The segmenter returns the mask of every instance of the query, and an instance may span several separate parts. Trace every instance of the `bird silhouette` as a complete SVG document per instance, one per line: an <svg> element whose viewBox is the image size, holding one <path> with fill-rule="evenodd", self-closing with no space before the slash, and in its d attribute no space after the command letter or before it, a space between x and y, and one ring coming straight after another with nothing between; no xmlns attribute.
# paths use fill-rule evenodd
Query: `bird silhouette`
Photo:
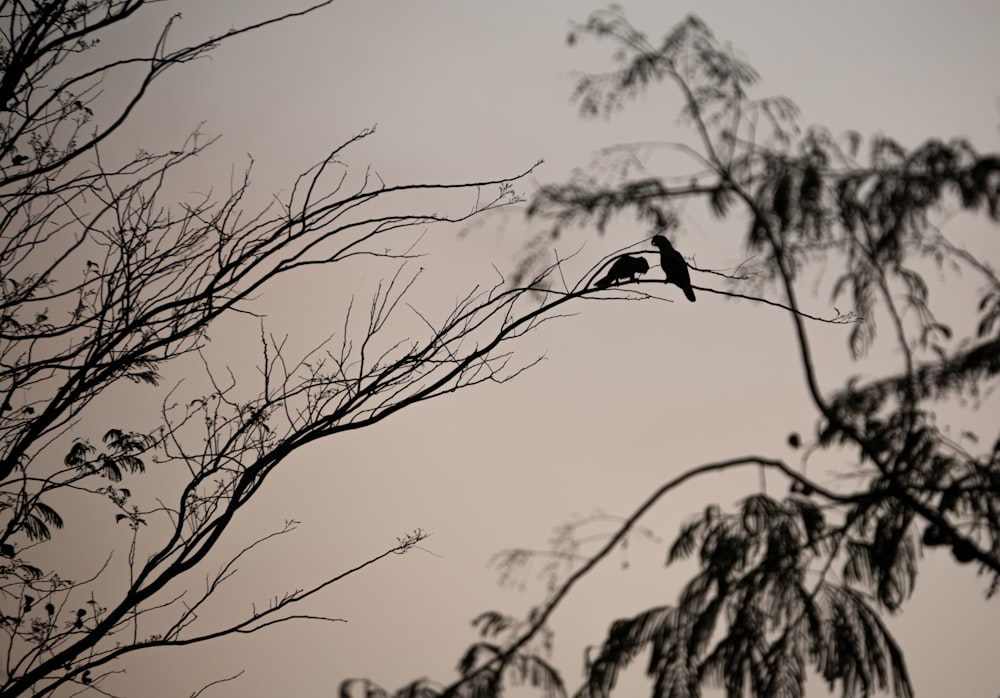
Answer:
<svg viewBox="0 0 1000 698"><path fill-rule="evenodd" d="M638 275L646 273L649 269L649 263L643 258L629 255L625 255L615 260L608 272L604 277L595 282L597 288L605 288L617 282L626 280L635 281Z"/></svg>
<svg viewBox="0 0 1000 698"><path fill-rule="evenodd" d="M696 298L691 285L689 270L686 262L681 254L675 250L667 238L662 235L655 235L651 242L660 251L660 264L666 275L665 282L674 284L680 287L690 302L695 302Z"/></svg>

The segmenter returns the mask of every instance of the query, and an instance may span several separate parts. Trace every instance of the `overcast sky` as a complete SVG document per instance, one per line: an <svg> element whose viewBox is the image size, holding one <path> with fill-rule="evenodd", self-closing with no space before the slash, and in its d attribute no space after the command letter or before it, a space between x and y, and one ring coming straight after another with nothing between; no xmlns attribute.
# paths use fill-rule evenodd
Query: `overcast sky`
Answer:
<svg viewBox="0 0 1000 698"><path fill-rule="evenodd" d="M316 444L281 468L234 532L234 547L296 518L301 529L254 557L215 612L221 618L359 564L418 526L434 535L419 550L384 561L314 599L309 611L347 619L347 624L292 624L194 649L150 653L130 666L127 681L149 696L188 695L204 683L246 669L241 681L211 689L210 696L328 695L344 677L367 675L392 690L421 675L445 682L474 636L468 622L485 609L520 614L545 596L544 580L530 577L523 591L499 588L487 562L493 553L510 546L544 547L553 527L596 511L625 516L662 482L696 464L750 453L795 459L784 443L790 430L812 434L816 417L807 399L789 320L777 309L704 295L695 303L581 303L573 316L545 325L518 346L526 362L544 353L546 360L509 385L486 385L413 408L372 429ZM530 183L560 181L605 145L677 135L677 95L661 89L610 120L581 120L570 100L573 71L610 68L611 45L592 41L571 49L564 40L572 20L583 21L600 3L443 0L343 0L317 14L225 44L208 59L167 74L120 136L125 149L171 147L200 122L223 137L192 176L192 186L227 188L231 165L254 155L257 203L266 204L270 192L290 189L295 176L355 133L377 123L377 134L341 158L361 168L372 165L387 183L462 181L512 175L545 158ZM655 40L692 11L743 55L763 76L759 94L787 94L802 108L802 123L890 135L911 146L929 137L968 136L979 149L997 151L1000 2L806 2L775 0L767 2L626 2L626 14ZM984 581L938 552L926 554L914 599L890 624L904 648L918 695L995 696L1000 688L1000 605L983 601ZM615 555L555 613L555 662L572 688L579 684L584 647L599 643L612 619L673 601L688 570L661 565L679 523L711 501L729 507L759 487L756 472L701 480L663 503L643 522L662 542L633 541L627 555ZM510 271L524 242L542 228L517 216L495 216L460 239L457 229L434 229L428 266L435 274L418 293L438 316L473 283L491 283L497 268ZM342 287L320 275L281 285L260 300L271 330L302 348L330 332L346 302ZM272 0L186 0L167 4L160 16L182 11L173 41L219 33L290 5ZM739 262L731 228L692 213L683 220L677 247L706 266L720 268ZM834 389L852 370L844 358L845 328L814 326L823 388ZM650 233L624 221L603 239L586 230L562 244L591 261ZM236 333L214 336L213 357L238 364L257 327L251 320ZM157 27L154 23L133 26L122 45L150 40ZM994 229L991 239L970 234L987 260L1000 258ZM834 312L826 296L806 296L806 310L828 317ZM377 271L353 289L360 296L375 290ZM895 365L890 357L861 371L868 376Z"/></svg>

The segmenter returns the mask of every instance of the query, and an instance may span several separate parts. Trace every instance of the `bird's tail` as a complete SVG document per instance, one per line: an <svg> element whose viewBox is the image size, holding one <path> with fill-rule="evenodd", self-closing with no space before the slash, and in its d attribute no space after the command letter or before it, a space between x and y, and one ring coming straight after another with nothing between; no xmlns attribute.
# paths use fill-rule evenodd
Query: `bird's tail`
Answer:
<svg viewBox="0 0 1000 698"><path fill-rule="evenodd" d="M686 286L683 290L686 297L690 302L695 302L696 298L693 290L690 286Z"/></svg>

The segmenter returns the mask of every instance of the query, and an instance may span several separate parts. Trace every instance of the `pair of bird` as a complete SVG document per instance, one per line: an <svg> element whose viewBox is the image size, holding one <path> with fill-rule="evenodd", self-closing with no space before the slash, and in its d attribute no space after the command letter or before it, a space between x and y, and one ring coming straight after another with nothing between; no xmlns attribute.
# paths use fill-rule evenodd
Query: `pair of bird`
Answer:
<svg viewBox="0 0 1000 698"><path fill-rule="evenodd" d="M696 299L691 284L689 270L686 262L681 254L675 250L667 238L662 235L655 235L651 241L654 246L658 248L660 255L660 264L666 275L665 282L675 284L681 288L686 298L693 303ZM606 275L594 284L599 288L606 288L613 283L626 280L635 281L637 275L646 273L650 267L644 258L628 255L617 258Z"/></svg>

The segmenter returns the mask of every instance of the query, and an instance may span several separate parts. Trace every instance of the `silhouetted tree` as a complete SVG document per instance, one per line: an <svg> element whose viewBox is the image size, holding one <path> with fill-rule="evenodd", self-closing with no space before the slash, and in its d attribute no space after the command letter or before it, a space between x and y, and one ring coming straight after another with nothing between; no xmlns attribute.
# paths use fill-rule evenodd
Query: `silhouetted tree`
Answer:
<svg viewBox="0 0 1000 698"><path fill-rule="evenodd" d="M723 688L727 696L800 696L810 672L846 696L889 690L906 698L913 694L903 654L882 620L905 604L915 587L921 547L946 546L960 565L971 565L984 575L988 598L1000 585L1000 444L997 433L973 433L958 416L947 431L939 406L976 410L978 397L995 388L1000 365L1000 281L990 263L965 251L932 223L933 210L951 205L996 222L1000 216L1000 155L978 153L966 139L931 140L911 150L884 136L869 139L864 157L862 136L851 133L843 144L822 127L799 128L795 106L789 99L753 97L757 74L695 17L688 17L656 43L630 24L620 9L598 11L569 34L570 44L591 35L613 44L618 63L611 72L580 77L574 94L584 116L611 115L654 86L673 86L680 98L680 111L694 134L692 142L669 145L692 158L692 170L650 175L647 143L603 150L614 184L601 182L602 164L570 181L541 188L528 209L531 216L551 222L550 233L566 235L571 226L593 224L602 232L614 217L630 212L659 232L677 227L677 203L703 199L717 218L745 220L741 247L761 261L756 286L789 310L808 391L818 417L812 439L793 434L787 443L803 450L801 469L776 458L749 456L691 467L650 495L595 555L583 559L558 548L550 552L568 566L550 596L499 645L461 665L459 679L427 696L496 696L507 681L524 678L504 671L540 653L549 618L574 585L622 543L649 508L696 476L727 469L757 467L781 474L790 484L787 497L751 493L733 512L712 505L686 525L669 548L668 562L693 557L700 569L675 599L611 624L606 638L589 660L579 696L606 696L614 690L620 671L646 650L653 696L699 696L707 688ZM816 269L837 269L833 301L852 305L849 351L861 361L876 340L876 319L891 326L885 337L903 359L900 372L865 382L852 378L831 394L822 392L798 293ZM924 276L929 268L950 279L961 271L977 278L979 288L963 298L953 289L944 303L933 297ZM819 451L839 460L843 476L832 485L805 474L806 459ZM512 550L500 557L506 575L538 556L526 550ZM970 334L954 333L946 317L971 312L979 321ZM557 676L534 682L547 695L565 695ZM617 179L627 163L641 163L638 178ZM704 291L729 294L739 281Z"/></svg>
<svg viewBox="0 0 1000 698"><path fill-rule="evenodd" d="M141 0L0 2L0 481L0 697L73 695L85 686L107 693L124 658L146 648L187 645L309 616L295 613L295 604L381 558L411 549L425 534L408 533L371 560L308 588L276 595L236 622L217 626L194 620L236 572L236 564L264 541L293 530L295 522L242 548L212 573L200 566L274 470L301 447L318 439L371 425L411 405L479 383L507 381L533 362L515 363L506 343L537 326L550 308L572 297L562 293L541 304L531 285L511 290L503 280L469 294L435 323L417 314L401 335L391 335L419 270L409 267L412 244L397 237L408 228L460 221L519 200L512 184L523 175L454 184L387 185L371 171L353 175L341 161L352 143L371 134L366 130L337 148L298 178L290 192L262 211L248 210L249 170L223 198L169 199L171 185L212 142L197 132L178 148L160 154L106 146L163 73L204 56L228 39L315 12L333 3L322 2L174 50L168 39L172 17L148 54L117 57L90 67L78 57L154 3ZM296 358L259 323L259 369L251 380L213 365L202 351L219 319L254 315L253 299L280 277L318 267L344 269L357 262L373 265L381 281L359 314L352 299L346 317L325 306L314 317L340 336ZM123 564L109 565L114 536L88 531L95 573L86 580L69 573L57 552L61 533L81 511L104 513L110 530L130 530L131 543ZM107 423L107 406L123 383L135 383L163 405L158 422ZM200 387L159 389L166 370L184 356L205 362ZM153 467L175 490L147 489L137 476ZM133 89L117 107L101 86Z"/></svg>

